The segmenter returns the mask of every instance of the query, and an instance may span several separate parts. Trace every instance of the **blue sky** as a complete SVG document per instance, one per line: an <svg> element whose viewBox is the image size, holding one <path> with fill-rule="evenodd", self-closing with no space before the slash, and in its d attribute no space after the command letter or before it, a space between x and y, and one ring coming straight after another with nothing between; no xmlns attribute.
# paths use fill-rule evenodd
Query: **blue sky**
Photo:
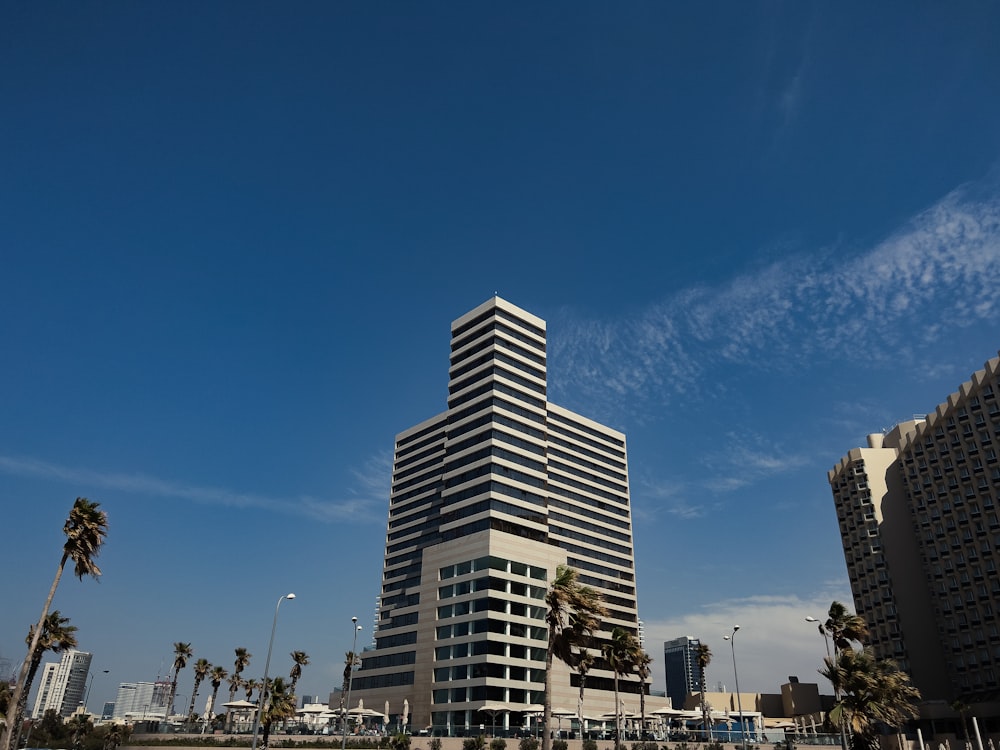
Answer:
<svg viewBox="0 0 1000 750"><path fill-rule="evenodd" d="M773 692L791 673L810 680L823 654L823 641L803 619L850 595L825 471L867 434L933 408L1000 349L1000 51L994 40L1000 9L989 3L380 3L223 4L112 3L11 5L0 50L0 261L0 474L5 556L18 572L3 579L0 656L17 661L58 562L62 522L76 495L101 502L111 521L100 583L64 579L54 604L79 627L80 646L95 653L92 707L113 696L114 684L166 674L174 641L191 641L196 655L230 668L237 645L255 654L249 673L261 674L275 601L290 590L298 599L282 605L271 673L287 673L289 650L310 653L301 692L325 694L338 682L356 614L369 634L380 573L393 435L445 408L449 322L496 293L549 321L549 398L628 433L640 604L658 687L662 689L662 640L686 633L704 638L716 652L708 680L732 685L732 661L721 636L738 622L741 688ZM190 669L178 692L190 696Z"/></svg>

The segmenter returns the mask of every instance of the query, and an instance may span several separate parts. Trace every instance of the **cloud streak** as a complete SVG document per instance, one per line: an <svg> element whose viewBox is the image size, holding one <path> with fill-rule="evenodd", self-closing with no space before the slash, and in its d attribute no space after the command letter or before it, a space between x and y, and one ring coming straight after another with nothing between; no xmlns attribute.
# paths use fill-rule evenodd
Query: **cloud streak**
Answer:
<svg viewBox="0 0 1000 750"><path fill-rule="evenodd" d="M256 509L306 518L317 522L330 523L345 521L383 523L386 503L389 493L389 459L383 455L369 460L362 469L354 472L360 489L344 499L331 500L309 496L293 498L277 498L216 487L202 487L145 475L95 471L90 469L65 466L33 458L0 455L0 473L68 483L79 486L116 490L149 497L166 497L219 506L247 509Z"/></svg>
<svg viewBox="0 0 1000 750"><path fill-rule="evenodd" d="M866 366L909 365L939 339L945 326L961 327L1000 318L1000 195L973 196L969 188L954 191L869 250L847 258L832 250L792 257L719 286L688 288L646 309L629 321L577 321L565 310L551 327L550 362L555 401L572 392L575 401L588 403L604 416L618 413L641 421L651 400L667 404L703 390L709 374L737 366L763 372L794 372L808 366L845 360ZM925 332L915 340L910 334L914 328Z"/></svg>

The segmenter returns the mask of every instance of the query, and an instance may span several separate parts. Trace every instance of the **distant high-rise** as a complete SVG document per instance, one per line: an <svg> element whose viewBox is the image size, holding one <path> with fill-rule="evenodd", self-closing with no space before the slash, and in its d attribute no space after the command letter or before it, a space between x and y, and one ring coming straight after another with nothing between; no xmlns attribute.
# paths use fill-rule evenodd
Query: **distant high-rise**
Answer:
<svg viewBox="0 0 1000 750"><path fill-rule="evenodd" d="M114 706L113 718L133 721L138 721L150 719L163 719L167 715L171 683L163 680L155 682L124 682L119 685Z"/></svg>
<svg viewBox="0 0 1000 750"><path fill-rule="evenodd" d="M32 715L36 718L42 717L47 710L54 710L63 718L69 717L84 701L87 678L92 658L92 654L75 650L68 650L62 653L60 661L44 664L38 686Z"/></svg>
<svg viewBox="0 0 1000 750"><path fill-rule="evenodd" d="M853 448L829 473L856 611L869 625L871 645L879 657L892 657L909 674L925 700L979 702L996 700L1000 690L1000 539L1000 462L1000 358L993 358L928 416L901 423L887 434L869 435L866 448Z"/></svg>
<svg viewBox="0 0 1000 750"><path fill-rule="evenodd" d="M638 623L625 435L547 401L546 322L496 296L452 323L447 410L397 435L375 648L364 652L352 685L351 699L379 709L389 700L391 714L397 717L408 700L410 725L453 734L492 724L520 727L544 699L546 639L544 596L557 565L565 563L578 570L581 582L601 592L608 610L593 653L616 626L637 635ZM586 679L586 714L597 715L614 710L613 675L599 657ZM554 664L553 705L575 709L580 676L558 661ZM637 711L639 683L632 678L619 683L626 706ZM510 711L489 713L483 706L502 702Z"/></svg>
<svg viewBox="0 0 1000 750"><path fill-rule="evenodd" d="M664 664L666 675L666 693L671 702L672 707L680 709L684 707L687 696L692 693L701 691L699 671L697 661L697 651L701 644L699 639L688 636L684 636L664 642Z"/></svg>

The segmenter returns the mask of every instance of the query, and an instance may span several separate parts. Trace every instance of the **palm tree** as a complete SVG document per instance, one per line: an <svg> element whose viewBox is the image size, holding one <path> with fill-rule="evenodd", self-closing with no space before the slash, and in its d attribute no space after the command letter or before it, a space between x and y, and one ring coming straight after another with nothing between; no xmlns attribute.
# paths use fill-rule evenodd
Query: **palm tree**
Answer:
<svg viewBox="0 0 1000 750"><path fill-rule="evenodd" d="M65 721L65 726L71 731L72 743L72 748L77 749L82 747L84 738L93 730L93 724L85 714L75 713Z"/></svg>
<svg viewBox="0 0 1000 750"><path fill-rule="evenodd" d="M124 739L124 734L121 725L117 724L109 724L107 728L104 739L103 746L103 750L116 750L122 743Z"/></svg>
<svg viewBox="0 0 1000 750"><path fill-rule="evenodd" d="M21 695L21 704L15 707L16 713L13 725L16 729L12 732L12 741L16 744L23 724L27 701L33 682L45 652L59 653L77 647L76 635L77 627L69 624L69 619L62 617L59 610L54 610L46 616L41 637L35 638L35 626L31 626L26 640L28 644L35 642L35 649L31 657L25 681L25 688Z"/></svg>
<svg viewBox="0 0 1000 750"><path fill-rule="evenodd" d="M622 730L621 711L619 687L619 679L621 675L633 670L638 655L639 647L636 638L628 631L620 627L616 626L612 632L610 641L603 644L602 649L605 660L613 672L616 713L616 750L623 746L621 738Z"/></svg>
<svg viewBox="0 0 1000 750"><path fill-rule="evenodd" d="M707 733L706 735L710 743L712 739L712 727L710 714L710 710L707 699L706 670L712 659L712 652L707 644L700 642L695 651L696 661L699 671L699 681L701 705L703 718L703 726Z"/></svg>
<svg viewBox="0 0 1000 750"><path fill-rule="evenodd" d="M863 643L868 635L867 626L863 618L850 612L845 605L837 601L833 601L828 612L828 618L823 626L825 632L829 634L834 644L835 653L852 647L853 642Z"/></svg>
<svg viewBox="0 0 1000 750"><path fill-rule="evenodd" d="M17 706L21 704L22 694L26 693L25 686L30 660L44 629L46 618L67 561L72 560L74 564L74 574L81 580L86 575L98 578L102 573L95 561L107 533L107 517L105 512L99 510L99 504L90 502L85 498L77 498L64 525L63 531L67 538L57 571L35 629L33 639L30 644L9 702L5 725L0 728L0 750L13 750L19 730L15 730Z"/></svg>
<svg viewBox="0 0 1000 750"><path fill-rule="evenodd" d="M229 695L229 702L232 703L235 699L235 695L237 691L242 685L243 681L240 675L243 670L249 665L252 655L245 647L237 647L234 651L235 655L234 670L228 681L230 690ZM231 711L227 711L227 724L230 724Z"/></svg>
<svg viewBox="0 0 1000 750"><path fill-rule="evenodd" d="M651 664L653 660L652 656L640 647L638 651L635 666L640 682L640 734L644 733L645 723L645 698L647 687L647 682L651 673ZM640 737L641 741L645 737Z"/></svg>
<svg viewBox="0 0 1000 750"><path fill-rule="evenodd" d="M820 626L820 631L824 636L829 635L834 645L833 660L837 662L841 653L847 651L853 651L853 642L863 642L868 634L867 626L863 618L850 612L844 604L834 600L829 607L827 621ZM842 720L837 723L841 737L842 750L847 750L847 743L846 729ZM842 683L835 682L831 677L831 683L834 690L835 702L840 700L842 688ZM830 674L837 675L837 670L830 670Z"/></svg>
<svg viewBox="0 0 1000 750"><path fill-rule="evenodd" d="M176 695L176 691L179 671L185 667L189 658L193 655L193 651L190 643L176 642L174 644L173 678L171 684L171 689L168 714L167 718L174 713L174 699Z"/></svg>
<svg viewBox="0 0 1000 750"><path fill-rule="evenodd" d="M595 589L579 584L577 571L569 566L560 564L545 596L546 610L545 617L548 630L548 641L546 655L545 690L543 725L546 729L542 738L542 750L551 750L551 734L548 730L552 719L552 701L553 661L556 657L572 668L579 656L574 650L584 647L600 625L600 618L607 615L600 596Z"/></svg>
<svg viewBox="0 0 1000 750"><path fill-rule="evenodd" d="M249 664L252 656L245 647L239 647L234 650L236 658L234 664L234 672L232 678L230 678L230 702L234 701L236 691L242 683L240 676L242 672Z"/></svg>
<svg viewBox="0 0 1000 750"><path fill-rule="evenodd" d="M918 716L916 704L920 697L920 691L911 684L909 676L899 670L892 660L877 660L869 649L857 651L851 648L840 652L836 658L827 657L822 674L841 687L841 696L830 713L830 719L841 726L848 725L852 731L852 750L874 750L879 746L878 729L881 723L897 729L905 720Z"/></svg>
<svg viewBox="0 0 1000 750"><path fill-rule="evenodd" d="M270 730L272 722L285 720L294 716L296 712L295 699L294 695L281 677L277 677L272 680L268 680L266 705L262 709L262 715L261 724L263 732L262 747L267 748Z"/></svg>
<svg viewBox="0 0 1000 750"><path fill-rule="evenodd" d="M196 698L201 684L206 678L213 666L205 659L200 657L195 663L193 668L194 676L194 685L187 714L189 718L194 715Z"/></svg>
<svg viewBox="0 0 1000 750"><path fill-rule="evenodd" d="M227 671L222 666L214 666L209 675L213 690L210 703L210 707L208 711L208 716L206 716L206 725L211 720L214 715L214 709L218 691L222 683L228 675ZM205 727L203 727L203 732L205 731Z"/></svg>
<svg viewBox="0 0 1000 750"><path fill-rule="evenodd" d="M582 732L584 724L583 716L584 694L586 682L586 677L595 662L595 655L585 648L580 650L576 662L575 668L579 676L580 687L578 701L578 718Z"/></svg>
<svg viewBox="0 0 1000 750"><path fill-rule="evenodd" d="M261 687L261 683L252 678L244 681L243 686L246 696L246 700L249 702L254 691Z"/></svg>
<svg viewBox="0 0 1000 750"><path fill-rule="evenodd" d="M340 713L341 719L346 727L347 717L346 710L350 708L345 706L346 695L349 689L350 682L354 669L361 664L360 656L353 651L349 651L345 653L345 665L343 673L343 680L340 698Z"/></svg>
<svg viewBox="0 0 1000 750"><path fill-rule="evenodd" d="M290 653L293 661L293 666L290 672L289 677L291 681L289 689L289 692L293 694L295 693L297 683L302 673L302 667L309 664L309 656L303 651L294 651Z"/></svg>

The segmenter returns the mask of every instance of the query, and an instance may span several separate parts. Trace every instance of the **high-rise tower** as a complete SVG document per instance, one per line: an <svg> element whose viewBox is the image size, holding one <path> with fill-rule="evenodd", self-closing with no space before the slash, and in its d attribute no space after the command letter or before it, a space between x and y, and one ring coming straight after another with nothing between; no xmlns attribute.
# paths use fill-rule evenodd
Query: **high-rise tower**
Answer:
<svg viewBox="0 0 1000 750"><path fill-rule="evenodd" d="M362 665L353 679L352 698L380 708L387 699L395 715L408 700L411 726L457 734L491 724L517 726L543 702L546 635L543 598L556 567L563 562L578 570L581 582L600 591L608 611L598 638L606 638L616 625L636 634L638 625L625 435L547 401L546 322L496 296L452 323L447 410L399 434L396 440L376 647L362 654ZM614 711L612 676L600 659L586 678L586 714ZM554 666L553 705L576 709L580 677L559 661ZM620 686L629 709L638 710L638 682L622 679ZM503 713L482 712L484 705L501 702L511 709Z"/></svg>
<svg viewBox="0 0 1000 750"><path fill-rule="evenodd" d="M910 676L926 700L975 702L994 701L992 715L1000 715L1000 629L995 618L1000 609L1000 462L1000 358L994 358L926 417L901 423L886 435L869 435L867 448L853 448L829 473L856 611L866 620L876 656L894 658Z"/></svg>
<svg viewBox="0 0 1000 750"><path fill-rule="evenodd" d="M664 664L666 679L666 693L674 708L680 709L684 707L687 696L692 693L701 691L700 681L700 673L697 660L697 653L701 643L699 639L688 636L684 636L664 642Z"/></svg>
<svg viewBox="0 0 1000 750"><path fill-rule="evenodd" d="M71 649L63 652L59 662L46 663L43 668L37 691L33 714L36 719L42 717L46 710L52 709L65 718L70 716L84 701L86 684L92 658L92 654Z"/></svg>

